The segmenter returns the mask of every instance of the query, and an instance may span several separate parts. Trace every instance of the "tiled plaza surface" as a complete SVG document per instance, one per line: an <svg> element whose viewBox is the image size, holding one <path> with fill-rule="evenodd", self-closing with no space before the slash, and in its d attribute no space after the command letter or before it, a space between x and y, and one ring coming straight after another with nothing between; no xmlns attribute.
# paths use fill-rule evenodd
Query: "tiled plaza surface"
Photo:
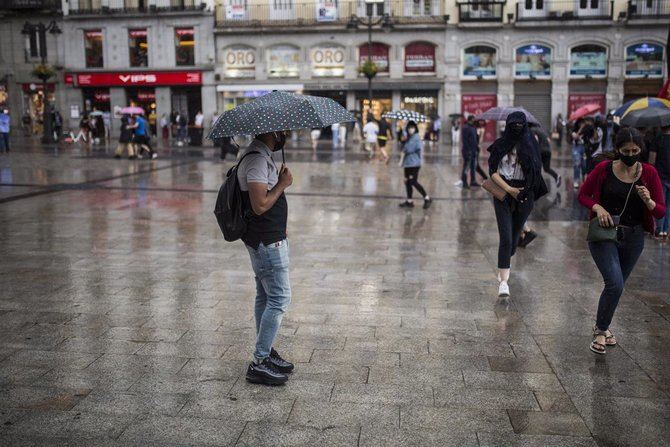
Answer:
<svg viewBox="0 0 670 447"><path fill-rule="evenodd" d="M601 358L588 350L601 280L586 247L584 213L575 202L571 185L555 189L538 205L531 224L541 236L513 259L510 301L499 301L495 279L497 232L491 204L484 191L456 188L459 160L450 158L450 147L433 148L419 178L436 200L430 211L397 209L404 190L399 167L367 162L361 154L322 149L314 161L309 151L292 151L288 159L295 178L288 197L293 301L275 346L297 366L287 386L270 388L245 383L244 374L255 340L252 316L254 285L247 252L241 243L225 243L212 215L216 192L229 165L211 157L162 157L154 161L115 160L104 154L65 150L20 150L0 157L0 446L173 446L182 445L253 446L659 446L670 443L670 247L650 239L625 291L612 328L620 343ZM558 170L566 177L572 169L564 162Z"/></svg>

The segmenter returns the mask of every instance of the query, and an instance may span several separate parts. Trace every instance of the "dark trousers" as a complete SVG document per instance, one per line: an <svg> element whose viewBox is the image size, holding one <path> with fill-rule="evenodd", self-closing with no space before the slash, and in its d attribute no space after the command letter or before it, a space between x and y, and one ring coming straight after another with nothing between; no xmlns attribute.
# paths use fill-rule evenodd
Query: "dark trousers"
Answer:
<svg viewBox="0 0 670 447"><path fill-rule="evenodd" d="M633 269L644 247L644 229L640 226L632 228L623 228L619 230L623 238L617 243L609 241L597 242L589 242L589 247L592 257L604 280L604 288L601 294L598 306L596 324L597 328L603 331L608 330L612 320L626 281Z"/></svg>
<svg viewBox="0 0 670 447"><path fill-rule="evenodd" d="M550 151L544 151L542 152L541 153L541 157L543 168L543 170L553 177L555 181L558 181L558 174L551 167L551 161L552 155Z"/></svg>
<svg viewBox="0 0 670 447"><path fill-rule="evenodd" d="M0 150L2 150L6 152L10 152L9 139L9 133L7 132L3 132L1 133L0 134Z"/></svg>
<svg viewBox="0 0 670 447"><path fill-rule="evenodd" d="M406 189L407 199L412 199L413 191L413 187L425 198L427 194L425 190L422 185L418 182L418 178L420 167L406 167L404 169L405 185Z"/></svg>
<svg viewBox="0 0 670 447"><path fill-rule="evenodd" d="M521 203L509 196L503 201L493 199L499 235L498 264L498 268L505 269L510 267L511 258L515 253L521 232L528 217L533 208L533 202L532 197L528 198L525 202Z"/></svg>
<svg viewBox="0 0 670 447"><path fill-rule="evenodd" d="M468 186L467 177L467 171L470 171L471 184L476 182L475 174L477 161L477 152L472 150L462 150L463 160L463 166L461 178L464 186Z"/></svg>

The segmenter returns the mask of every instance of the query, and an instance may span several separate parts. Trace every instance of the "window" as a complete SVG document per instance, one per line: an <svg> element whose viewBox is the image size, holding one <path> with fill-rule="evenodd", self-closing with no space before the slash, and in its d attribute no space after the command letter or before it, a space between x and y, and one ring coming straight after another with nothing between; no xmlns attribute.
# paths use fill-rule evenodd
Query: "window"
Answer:
<svg viewBox="0 0 670 447"><path fill-rule="evenodd" d="M29 34L25 36L26 42L25 49L26 61L29 62L33 59L40 58L40 45L39 36L37 30L33 29Z"/></svg>
<svg viewBox="0 0 670 447"><path fill-rule="evenodd" d="M191 28L175 28L175 44L176 66L190 66L195 65L195 41L194 28L190 27Z"/></svg>
<svg viewBox="0 0 670 447"><path fill-rule="evenodd" d="M592 44L586 44L577 46L571 49L570 58L570 76L605 76L607 72L607 50L603 46Z"/></svg>
<svg viewBox="0 0 670 447"><path fill-rule="evenodd" d="M148 51L147 36L148 34L147 29L131 29L128 31L129 45L129 61L131 67L144 67L148 66Z"/></svg>
<svg viewBox="0 0 670 447"><path fill-rule="evenodd" d="M103 39L102 32L99 28L98 30L88 30L84 31L85 47L85 59L87 68L99 68L103 67Z"/></svg>

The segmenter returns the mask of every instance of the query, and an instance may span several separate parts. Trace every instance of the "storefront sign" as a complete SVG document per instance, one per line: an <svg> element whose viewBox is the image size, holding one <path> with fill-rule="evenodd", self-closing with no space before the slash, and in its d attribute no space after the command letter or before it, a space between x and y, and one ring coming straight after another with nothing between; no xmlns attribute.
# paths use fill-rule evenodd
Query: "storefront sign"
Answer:
<svg viewBox="0 0 670 447"><path fill-rule="evenodd" d="M85 30L84 33L86 39L102 39L102 31L100 30Z"/></svg>
<svg viewBox="0 0 670 447"><path fill-rule="evenodd" d="M99 102L109 102L110 100L110 95L109 91L96 91L93 93L93 97L94 101Z"/></svg>
<svg viewBox="0 0 670 447"><path fill-rule="evenodd" d="M201 72L182 71L184 72L126 72L104 73L79 73L75 75L77 85L81 87L94 86L139 86L143 85L152 86L198 85L202 83Z"/></svg>
<svg viewBox="0 0 670 447"><path fill-rule="evenodd" d="M289 77L298 77L300 66L299 62L300 58L300 52L299 48L288 45L279 45L268 49L266 53L267 55L267 62L268 76L284 78Z"/></svg>
<svg viewBox="0 0 670 447"><path fill-rule="evenodd" d="M321 77L340 77L344 76L344 72L345 48L340 46L322 46L313 48L311 51L312 71L314 76Z"/></svg>
<svg viewBox="0 0 670 447"><path fill-rule="evenodd" d="M331 22L337 20L338 15L337 12L337 3L332 0L321 0L316 3L316 15L317 21L322 22Z"/></svg>
<svg viewBox="0 0 670 447"><path fill-rule="evenodd" d="M147 37L148 33L146 29L133 29L129 30L129 37L132 38L138 38Z"/></svg>
<svg viewBox="0 0 670 447"><path fill-rule="evenodd" d="M462 96L461 112L464 118L470 115L478 115L497 105L497 96L494 94L466 94ZM496 129L497 123L494 121L486 121L485 127L484 140L486 142L491 142L495 140L496 136Z"/></svg>
<svg viewBox="0 0 670 447"><path fill-rule="evenodd" d="M572 49L570 61L570 75L575 76L585 75L594 76L605 76L607 71L607 54L605 48L595 45L583 45Z"/></svg>
<svg viewBox="0 0 670 447"><path fill-rule="evenodd" d="M598 104L600 107L599 113L604 113L606 110L606 98L605 94L575 93L571 93L568 97L568 112L567 116L570 116L574 111L583 106L590 104Z"/></svg>
<svg viewBox="0 0 670 447"><path fill-rule="evenodd" d="M516 51L515 72L516 76L551 76L551 49L545 46L532 44L520 47Z"/></svg>
<svg viewBox="0 0 670 447"><path fill-rule="evenodd" d="M70 73L64 73L64 78L63 80L65 85L73 85L74 83L74 75Z"/></svg>
<svg viewBox="0 0 670 447"><path fill-rule="evenodd" d="M255 57L256 53L254 48L243 46L233 46L224 50L224 76L232 78L251 78L255 77Z"/></svg>
<svg viewBox="0 0 670 447"><path fill-rule="evenodd" d="M239 3L237 4L230 4L226 6L226 18L229 20L244 20L246 17L246 9L244 4Z"/></svg>
<svg viewBox="0 0 670 447"><path fill-rule="evenodd" d="M374 42L371 46L371 53L370 58L372 62L376 64L379 73L389 72L389 46L382 43ZM359 47L359 65L361 65L367 61L368 57L368 44L364 44Z"/></svg>
<svg viewBox="0 0 670 447"><path fill-rule="evenodd" d="M418 42L409 44L405 47L404 68L405 72L435 72L435 46L429 43Z"/></svg>
<svg viewBox="0 0 670 447"><path fill-rule="evenodd" d="M496 76L496 48L485 46L473 46L465 49L463 55L463 76Z"/></svg>
<svg viewBox="0 0 670 447"><path fill-rule="evenodd" d="M626 48L626 67L625 72L626 76L642 76L661 77L663 73L663 48L660 44L642 43L641 44L633 45Z"/></svg>
<svg viewBox="0 0 670 447"><path fill-rule="evenodd" d="M151 102L155 101L156 97L155 92L151 91L138 91L136 97L137 100L141 102Z"/></svg>
<svg viewBox="0 0 670 447"><path fill-rule="evenodd" d="M436 103L436 98L434 97L418 96L405 96L402 102L405 104L428 104L432 105Z"/></svg>
<svg viewBox="0 0 670 447"><path fill-rule="evenodd" d="M175 32L176 36L180 37L185 36L194 36L194 28L190 27L188 28L175 28Z"/></svg>

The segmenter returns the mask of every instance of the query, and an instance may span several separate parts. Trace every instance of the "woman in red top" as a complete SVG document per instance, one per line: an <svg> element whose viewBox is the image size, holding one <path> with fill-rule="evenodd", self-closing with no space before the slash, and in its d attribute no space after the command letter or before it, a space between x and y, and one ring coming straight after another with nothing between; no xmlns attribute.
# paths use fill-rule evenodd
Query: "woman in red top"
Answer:
<svg viewBox="0 0 670 447"><path fill-rule="evenodd" d="M594 353L605 354L607 346L616 346L616 339L610 331L609 327L623 290L626 280L632 271L644 247L644 232L654 233L655 219L663 216L666 208L657 171L653 166L639 161L644 145L642 135L634 128L623 128L616 134L614 160L603 161L588 175L579 192L579 200L582 205L590 209L590 218L597 216L601 227L611 227L618 221L617 242L609 241L589 242L589 249L598 269L603 276L605 287L600 297L592 342L590 348Z"/></svg>

